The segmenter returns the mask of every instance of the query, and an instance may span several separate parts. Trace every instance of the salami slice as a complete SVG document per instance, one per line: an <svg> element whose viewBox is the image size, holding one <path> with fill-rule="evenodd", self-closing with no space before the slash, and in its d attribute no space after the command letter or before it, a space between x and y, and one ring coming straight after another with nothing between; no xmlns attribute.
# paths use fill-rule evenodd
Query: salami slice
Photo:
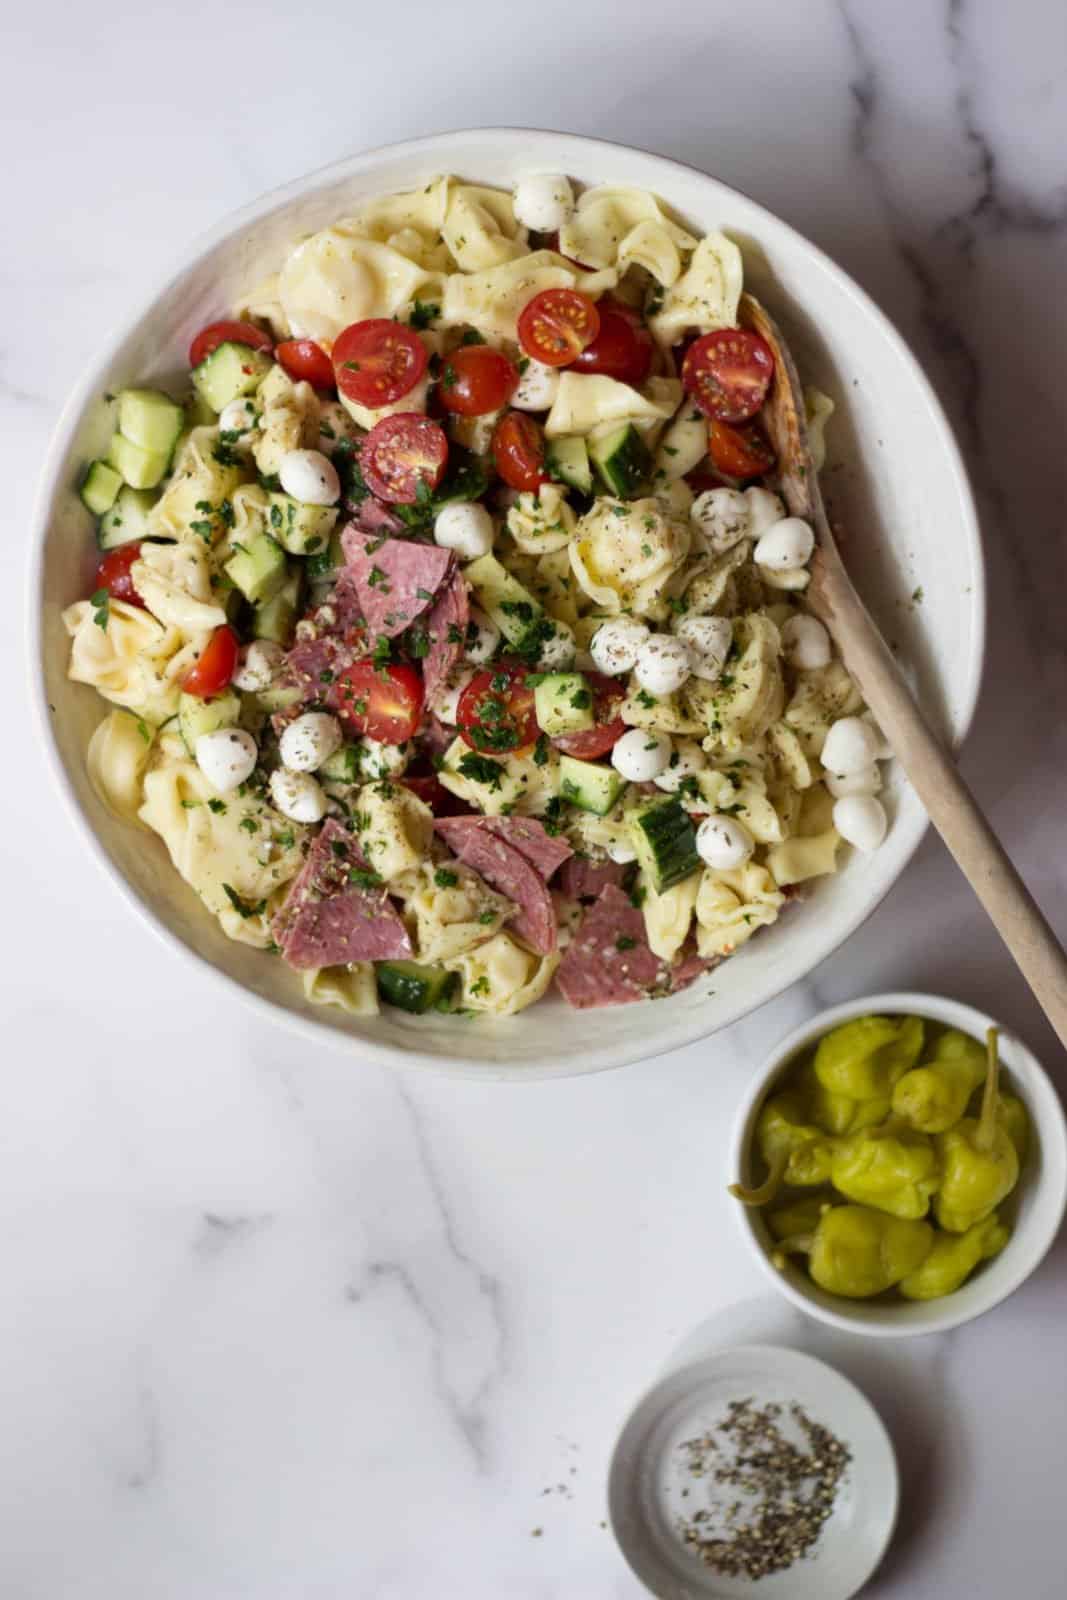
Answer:
<svg viewBox="0 0 1067 1600"><path fill-rule="evenodd" d="M490 819L478 817L437 818L434 827L459 859L477 871L489 885L512 901L519 910L510 927L537 952L547 955L557 948L557 927L553 903L542 876L524 855L497 833L483 825Z"/></svg>
<svg viewBox="0 0 1067 1600"><path fill-rule="evenodd" d="M561 992L571 1005L580 1009L620 1004L677 992L714 964L689 956L673 967L657 958L647 943L642 914L619 887L608 883L585 913L580 927L565 953L555 978Z"/></svg>
<svg viewBox="0 0 1067 1600"><path fill-rule="evenodd" d="M478 814L463 818L457 833L461 832L463 827L480 829L485 832L495 834L520 854L536 871L546 883L556 870L573 855L572 847L566 840L549 834L538 819L515 816L488 817ZM456 844L448 840L454 850Z"/></svg>
<svg viewBox="0 0 1067 1600"><path fill-rule="evenodd" d="M364 619L371 634L391 638L402 632L433 604L438 591L450 575L454 562L451 552L434 545L373 535L350 523L342 535L342 546Z"/></svg>
<svg viewBox="0 0 1067 1600"><path fill-rule="evenodd" d="M385 503L370 494L358 504L349 507L353 521L358 528L376 537L402 533L405 529L405 523Z"/></svg>
<svg viewBox="0 0 1067 1600"><path fill-rule="evenodd" d="M273 934L289 966L304 969L383 959L407 959L413 955L410 937L384 889L351 881L350 874L369 871L354 835L333 818L328 818L313 842L307 858L273 924Z"/></svg>
<svg viewBox="0 0 1067 1600"><path fill-rule="evenodd" d="M431 702L463 655L469 618L469 600L467 584L459 572L455 572L447 586L441 591L427 617L428 652L422 663L426 700Z"/></svg>
<svg viewBox="0 0 1067 1600"><path fill-rule="evenodd" d="M574 855L564 864L557 887L562 893L572 899L583 901L594 901L607 885L621 886L626 870L626 866L609 861L596 862L581 856Z"/></svg>

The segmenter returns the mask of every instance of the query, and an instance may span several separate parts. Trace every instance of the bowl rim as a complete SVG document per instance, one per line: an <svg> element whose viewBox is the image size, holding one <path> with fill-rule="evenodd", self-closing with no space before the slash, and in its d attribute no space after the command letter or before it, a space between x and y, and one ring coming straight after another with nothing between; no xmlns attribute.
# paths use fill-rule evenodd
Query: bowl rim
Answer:
<svg viewBox="0 0 1067 1600"><path fill-rule="evenodd" d="M817 1301L773 1264L754 1226L749 1209L731 1201L736 1223L766 1278L800 1311L839 1330L864 1337L907 1338L948 1331L985 1315L1018 1289L1041 1264L1055 1240L1067 1209L1067 1118L1052 1078L1028 1046L989 1014L950 997L916 991L895 991L858 997L818 1012L789 1032L766 1057L736 1113L729 1146L728 1169L731 1175L743 1173L756 1113L778 1074L795 1054L836 1025L865 1014L916 1014L981 1037L989 1026L997 1026L1006 1037L1013 1059L1007 1069L1026 1075L1028 1097L1039 1099L1044 1119L1039 1138L1042 1162L1034 1183L1045 1191L1051 1210L1046 1228L1026 1258L1013 1255L1014 1235L996 1262L1002 1266L981 1306L953 1310L953 1295L922 1303L927 1316L909 1324L893 1319L891 1307L884 1308L884 1320L862 1320Z"/></svg>
<svg viewBox="0 0 1067 1600"><path fill-rule="evenodd" d="M42 464L30 516L27 629L29 689L54 783L95 861L128 906L166 947L231 989L269 1021L284 1026L307 1041L326 1043L377 1064L426 1068L443 1075L523 1082L582 1075L644 1061L709 1037L778 997L834 952L872 915L910 862L930 823L917 817L897 873L875 896L844 916L831 937L817 942L774 975L765 995L742 1003L708 1032L697 1009L672 1028L648 1037L644 1029L634 1029L634 1043L585 1050L579 1063L525 1062L520 1070L501 1072L499 1061L463 1053L460 1035L456 1053L446 1056L419 1047L416 1034L403 1046L380 1042L291 1010L283 1001L256 992L180 939L114 864L82 806L64 766L52 725L44 674L43 583L50 504L84 410L117 352L197 261L228 238L302 195L369 171L391 159L421 155L440 164L452 150L473 140L518 143L533 167L543 146L562 140L583 155L576 164L594 168L597 151L626 152L662 170L669 193L671 175L681 171L723 193L736 195L802 256L818 264L843 296L857 303L907 369L937 426L941 455L953 484L967 549L972 589L972 644L959 703L957 749L970 731L981 687L986 644L987 592L983 542L972 488L953 428L923 367L889 317L843 268L797 229L742 191L692 164L623 143L558 130L495 126L453 129L361 150L270 189L200 233L176 256L167 278L137 298L134 309L113 328L61 408Z"/></svg>

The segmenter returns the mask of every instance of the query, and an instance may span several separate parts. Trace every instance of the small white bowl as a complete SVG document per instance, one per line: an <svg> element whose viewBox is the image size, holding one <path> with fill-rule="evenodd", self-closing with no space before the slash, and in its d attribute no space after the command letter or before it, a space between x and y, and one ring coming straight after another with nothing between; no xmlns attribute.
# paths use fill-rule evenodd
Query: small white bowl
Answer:
<svg viewBox="0 0 1067 1600"><path fill-rule="evenodd" d="M802 1267L790 1262L780 1271L770 1259L775 1245L758 1209L736 1204L737 1221L763 1270L780 1291L803 1312L845 1331L881 1337L904 1337L945 1331L973 1320L1001 1302L1024 1282L1042 1261L1058 1232L1067 1203L1067 1125L1058 1095L1048 1075L1030 1051L1009 1032L1000 1031L999 1056L1005 1071L1005 1084L1023 1100L1031 1120L1031 1138L1016 1190L1007 1202L1013 1235L1002 1253L983 1265L953 1294L931 1301L850 1300L827 1293L813 1282ZM751 1143L760 1108L798 1055L832 1028L859 1016L913 1014L961 1030L980 1040L997 1019L951 999L920 993L904 992L864 997L823 1011L786 1037L771 1055L739 1111L732 1142L729 1169L747 1184L756 1177L750 1161Z"/></svg>

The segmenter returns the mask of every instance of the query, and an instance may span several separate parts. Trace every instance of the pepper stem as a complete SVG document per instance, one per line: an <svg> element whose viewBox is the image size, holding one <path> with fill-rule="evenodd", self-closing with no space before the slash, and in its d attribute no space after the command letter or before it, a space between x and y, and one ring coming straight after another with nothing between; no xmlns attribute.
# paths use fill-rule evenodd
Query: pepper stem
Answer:
<svg viewBox="0 0 1067 1600"><path fill-rule="evenodd" d="M780 1271L785 1268L787 1254L809 1254L813 1248L814 1240L814 1231L807 1231L788 1236L779 1242L771 1254L772 1264Z"/></svg>
<svg viewBox="0 0 1067 1600"><path fill-rule="evenodd" d="M974 1140L976 1149L986 1152L992 1149L995 1137L998 1100L999 1055L997 1046L998 1030L995 1026L987 1029L987 1068L978 1127Z"/></svg>
<svg viewBox="0 0 1067 1600"><path fill-rule="evenodd" d="M760 1207L769 1203L775 1198L781 1185L788 1162L788 1152L780 1150L772 1160L767 1178L757 1187L748 1187L740 1183L729 1184L728 1192L747 1207Z"/></svg>

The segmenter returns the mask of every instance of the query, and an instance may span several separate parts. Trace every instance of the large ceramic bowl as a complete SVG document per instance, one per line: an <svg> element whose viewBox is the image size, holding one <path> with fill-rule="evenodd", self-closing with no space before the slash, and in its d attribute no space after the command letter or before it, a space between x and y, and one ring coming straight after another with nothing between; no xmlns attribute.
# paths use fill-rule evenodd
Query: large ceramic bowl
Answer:
<svg viewBox="0 0 1067 1600"><path fill-rule="evenodd" d="M675 997L643 1005L576 1013L555 998L496 1023L407 1017L394 1011L358 1021L306 1002L295 977L261 954L226 939L170 866L161 842L113 820L96 798L85 775L84 750L104 708L94 692L65 678L68 644L59 613L87 590L94 562L89 518L75 491L85 461L103 451L110 431L102 396L124 385L179 378L191 335L203 324L228 312L239 293L277 267L291 241L357 209L362 198L418 185L442 170L503 187L530 170L564 171L584 183L633 184L656 192L696 231L722 226L745 250L747 283L780 318L806 379L831 393L837 404L825 482L836 519L848 530L850 561L860 589L916 678L930 716L958 742L969 726L978 690L983 649L984 593L982 557L971 495L953 436L928 382L892 326L851 279L810 243L760 206L712 178L670 161L616 145L556 133L485 129L432 137L362 154L290 185L232 216L175 264L175 274L110 343L67 404L47 460L35 515L32 623L40 663L39 694L60 785L93 853L121 893L173 950L192 957L213 978L312 1038L346 1043L356 1054L506 1078L562 1076L620 1065L707 1036L778 994L822 960L868 916L901 872L927 826L924 813L907 786L890 781L891 832L878 854L853 860L707 981Z"/></svg>

